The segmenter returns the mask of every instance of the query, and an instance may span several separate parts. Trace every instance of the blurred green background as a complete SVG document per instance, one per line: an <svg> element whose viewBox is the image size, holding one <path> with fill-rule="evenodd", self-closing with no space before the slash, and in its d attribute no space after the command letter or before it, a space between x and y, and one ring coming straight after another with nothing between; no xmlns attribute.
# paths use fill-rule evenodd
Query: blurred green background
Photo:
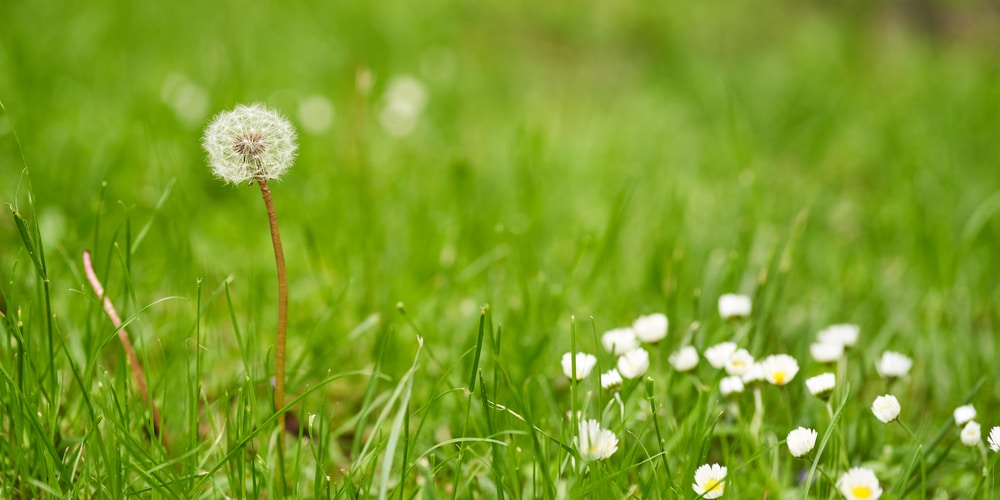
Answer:
<svg viewBox="0 0 1000 500"><path fill-rule="evenodd" d="M605 329L629 322L642 312L665 311L672 320L674 346L691 320L705 322L694 341L716 341L714 298L726 291L756 293L763 275L769 287L758 295L763 352L804 353L816 330L831 322L858 322L873 360L884 347L908 352L918 359L912 392L950 409L952 392L995 370L1000 236L1000 13L990 2L562 2L429 2L93 2L80 6L48 1L0 3L0 97L7 111L0 123L0 197L41 223L63 336L81 343L75 321L88 307L78 254L90 247L127 312L169 295L183 298L146 309L137 334L156 343L151 362L184 366L185 343L194 323L197 278L204 279L206 351L221 386L239 372L225 303L210 294L231 274L238 316L266 349L273 329L274 272L262 201L256 188L227 186L212 178L200 146L201 130L214 114L242 102L263 102L286 113L300 131L300 154L295 167L273 190L288 254L293 381L367 364L371 336L347 334L376 312L387 329L400 328L395 304L400 300L446 367L472 346L479 307L488 302L519 362L508 367L515 376L556 371L557 355L568 349L570 314ZM9 296L30 296L28 263L10 216L0 218L0 277ZM146 224L150 230L125 260L112 246L131 247ZM123 291L124 267L130 269L132 303ZM797 216L802 224L793 250L788 245ZM29 178L36 199L33 211L27 203Z"/></svg>

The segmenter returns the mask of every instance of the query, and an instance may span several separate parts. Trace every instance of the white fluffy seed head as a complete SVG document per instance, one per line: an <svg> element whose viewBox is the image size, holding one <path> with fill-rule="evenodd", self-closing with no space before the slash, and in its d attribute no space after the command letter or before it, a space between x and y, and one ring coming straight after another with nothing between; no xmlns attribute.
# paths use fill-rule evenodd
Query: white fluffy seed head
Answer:
<svg viewBox="0 0 1000 500"><path fill-rule="evenodd" d="M249 105L238 105L232 110L219 113L206 128L202 142L214 175L227 182L236 184L262 177L268 180L276 180L293 164L297 150L296 133L290 122L277 112L258 103Z"/></svg>

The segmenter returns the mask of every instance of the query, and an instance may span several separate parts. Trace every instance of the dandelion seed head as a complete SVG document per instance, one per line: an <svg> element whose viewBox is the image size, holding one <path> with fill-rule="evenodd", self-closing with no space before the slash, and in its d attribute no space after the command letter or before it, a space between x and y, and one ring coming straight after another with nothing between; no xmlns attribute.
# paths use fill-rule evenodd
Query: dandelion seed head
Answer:
<svg viewBox="0 0 1000 500"><path fill-rule="evenodd" d="M208 155L208 161L215 175L226 182L236 184L262 177L268 180L276 180L293 164L297 152L296 134L290 122L278 113L260 104L238 105L232 110L219 113L206 128L202 142L203 147Z"/></svg>

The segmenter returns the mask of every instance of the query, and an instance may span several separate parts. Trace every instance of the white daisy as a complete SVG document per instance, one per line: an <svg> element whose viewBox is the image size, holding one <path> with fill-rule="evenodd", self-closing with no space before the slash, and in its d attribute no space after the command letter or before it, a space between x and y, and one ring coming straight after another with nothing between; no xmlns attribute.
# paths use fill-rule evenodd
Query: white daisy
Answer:
<svg viewBox="0 0 1000 500"><path fill-rule="evenodd" d="M734 393L742 393L744 390L744 385L742 379L738 376L729 376L721 379L719 386L720 392L724 397Z"/></svg>
<svg viewBox="0 0 1000 500"><path fill-rule="evenodd" d="M745 349L741 348L732 353L725 363L724 367L727 373L734 376L742 376L754 363L754 357Z"/></svg>
<svg viewBox="0 0 1000 500"><path fill-rule="evenodd" d="M878 419L884 423L888 423L897 419L901 409L900 405L896 397L890 394L886 394L876 398L872 406L872 412Z"/></svg>
<svg viewBox="0 0 1000 500"><path fill-rule="evenodd" d="M879 498L882 494L882 490L879 485L879 481L872 470L864 467L854 467L847 471L838 479L837 486L841 493L849 500L874 500Z"/></svg>
<svg viewBox="0 0 1000 500"><path fill-rule="evenodd" d="M825 373L806 379L805 383L810 393L811 394L824 400L829 398L836 383L836 376L832 373Z"/></svg>
<svg viewBox="0 0 1000 500"><path fill-rule="evenodd" d="M978 445L981 441L981 425L974 420L969 420L961 431L960 438L962 443L970 447Z"/></svg>
<svg viewBox="0 0 1000 500"><path fill-rule="evenodd" d="M856 344L859 334L860 326L853 324L835 324L827 327L818 333L818 340L822 343L837 343L850 348Z"/></svg>
<svg viewBox="0 0 1000 500"><path fill-rule="evenodd" d="M970 404L961 406L955 409L953 414L956 425L962 425L976 417L977 413L973 405Z"/></svg>
<svg viewBox="0 0 1000 500"><path fill-rule="evenodd" d="M649 367L649 354L644 348L636 348L625 353L618 359L617 368L622 377L632 379L639 377L646 372Z"/></svg>
<svg viewBox="0 0 1000 500"><path fill-rule="evenodd" d="M634 321L632 327L636 336L643 342L650 343L658 342L667 336L669 322L667 317L661 313L656 313L644 316L641 316Z"/></svg>
<svg viewBox="0 0 1000 500"><path fill-rule="evenodd" d="M725 484L725 479L727 472L727 468L718 464L706 464L699 467L695 473L695 482L692 486L696 493L706 499L715 499L720 497L724 494Z"/></svg>
<svg viewBox="0 0 1000 500"><path fill-rule="evenodd" d="M707 348L704 352L704 355L706 359L712 367L719 369L723 368L731 355L737 350L737 345L732 342L723 342Z"/></svg>
<svg viewBox="0 0 1000 500"><path fill-rule="evenodd" d="M761 362L761 366L763 370L765 379L774 385L783 386L790 382L795 376L799 369L796 359L786 354L779 354L766 357Z"/></svg>
<svg viewBox="0 0 1000 500"><path fill-rule="evenodd" d="M675 370L683 372L691 370L695 368L699 361L699 356L697 350L692 346L685 346L671 354L668 359L669 363L673 366Z"/></svg>
<svg viewBox="0 0 1000 500"><path fill-rule="evenodd" d="M631 328L616 328L603 333L601 341L606 350L611 353L617 355L621 355L639 346L635 331Z"/></svg>
<svg viewBox="0 0 1000 500"><path fill-rule="evenodd" d="M621 387L623 380L617 369L614 368L600 376L601 384L605 390L616 390Z"/></svg>
<svg viewBox="0 0 1000 500"><path fill-rule="evenodd" d="M745 385L749 385L758 382L763 381L765 378L764 372L760 362L756 362L748 368L741 377Z"/></svg>
<svg viewBox="0 0 1000 500"><path fill-rule="evenodd" d="M786 442L790 452L795 457L800 457L808 453L814 448L818 434L816 430L806 428L802 427L798 427L790 432L787 437Z"/></svg>
<svg viewBox="0 0 1000 500"><path fill-rule="evenodd" d="M580 380L587 377L597 363L597 359L594 355L580 352L576 353L576 371L574 376L572 364L573 362L573 354L568 352L562 356L561 363L564 374L568 377L575 380Z"/></svg>
<svg viewBox="0 0 1000 500"><path fill-rule="evenodd" d="M752 308L750 297L745 295L731 294L724 294L718 298L718 310L720 315L723 319L740 318L749 317Z"/></svg>
<svg viewBox="0 0 1000 500"><path fill-rule="evenodd" d="M988 443L992 451L996 452L1000 452L1000 426L994 426L991 430L988 439Z"/></svg>
<svg viewBox="0 0 1000 500"><path fill-rule="evenodd" d="M844 353L844 344L836 342L819 342L810 345L810 352L814 360L820 363L832 363L837 361L843 357Z"/></svg>
<svg viewBox="0 0 1000 500"><path fill-rule="evenodd" d="M883 377L891 378L896 377L902 377L907 375L912 366L912 359L907 356L897 352L891 351L884 351L876 366L878 373Z"/></svg>
<svg viewBox="0 0 1000 500"><path fill-rule="evenodd" d="M586 460L599 460L608 458L616 452L618 447L618 439L612 431L602 428L597 420L589 419L580 421L579 426L579 436L573 440L577 445L581 455Z"/></svg>

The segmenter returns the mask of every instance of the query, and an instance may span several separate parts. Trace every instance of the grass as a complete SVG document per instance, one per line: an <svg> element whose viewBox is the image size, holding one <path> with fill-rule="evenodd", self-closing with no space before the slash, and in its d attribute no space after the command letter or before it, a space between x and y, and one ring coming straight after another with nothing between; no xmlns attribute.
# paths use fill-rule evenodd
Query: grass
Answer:
<svg viewBox="0 0 1000 500"><path fill-rule="evenodd" d="M709 462L728 466L726 498L791 497L840 498L833 484L851 465L874 469L888 497L996 497L996 456L962 445L951 413L960 403L974 403L985 434L1000 421L1000 387L996 383L1000 209L1000 94L995 17L976 3L934 4L942 30L911 24L906 9L788 2L673 3L655 8L632 3L390 2L250 7L242 3L98 4L76 13L46 1L0 5L0 197L10 208L0 226L0 497L305 497L454 498L693 498L694 470ZM284 111L300 131L300 156L281 183L271 183L282 224L289 283L287 410L299 424L280 455L270 379L274 374L275 272L261 204L246 186L228 187L212 178L199 142L212 113L257 100ZM683 344L704 348L734 338L757 358L788 352L802 369L789 386L760 386L760 428L754 426L755 392L722 398L716 388L723 374L702 361L692 374L674 371L666 357ZM618 403L597 379L616 362L600 345L600 334L654 311L670 317L669 337L650 348L649 379L625 380ZM842 364L830 408L807 393L802 380L825 370L808 356L817 330L841 321L861 325L861 339ZM111 324L83 271L85 250L130 336L163 420L159 439ZM411 133L396 138L383 125L393 81L403 74L419 79L428 97ZM615 431L620 447L609 459L585 464L575 456L573 409ZM598 354L595 373L573 385L563 376L558 359L572 349ZM751 295L754 313L743 322L722 321L714 307L727 291ZM889 383L874 371L884 350L900 351L915 359L909 376ZM815 428L820 437L809 459L792 458L782 440L798 425ZM876 396L890 392L900 399L902 425L877 422L869 408ZM299 106L313 95L333 105L332 126L317 128Z"/></svg>

